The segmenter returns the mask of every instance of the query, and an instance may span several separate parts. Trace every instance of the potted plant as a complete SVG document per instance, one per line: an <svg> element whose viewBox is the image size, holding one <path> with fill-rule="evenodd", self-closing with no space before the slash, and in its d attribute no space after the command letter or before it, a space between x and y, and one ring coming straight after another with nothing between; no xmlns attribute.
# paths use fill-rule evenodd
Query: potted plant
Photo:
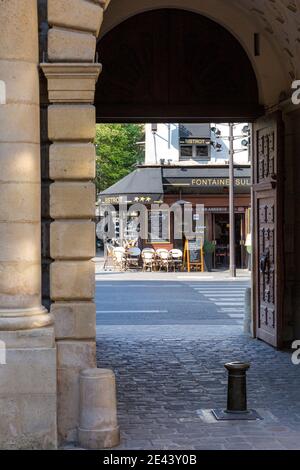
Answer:
<svg viewBox="0 0 300 470"><path fill-rule="evenodd" d="M215 243L211 241L205 240L204 243L203 247L205 263L207 271L210 272L212 271L213 263L213 255L215 251Z"/></svg>

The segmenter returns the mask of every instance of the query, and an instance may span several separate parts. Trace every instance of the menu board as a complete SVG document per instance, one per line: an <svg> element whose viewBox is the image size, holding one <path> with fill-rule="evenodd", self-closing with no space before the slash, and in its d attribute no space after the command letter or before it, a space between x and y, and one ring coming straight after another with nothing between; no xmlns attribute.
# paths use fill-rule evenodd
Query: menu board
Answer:
<svg viewBox="0 0 300 470"><path fill-rule="evenodd" d="M200 237L199 239L188 241L188 249L190 261L192 263L201 262L201 249L203 245L203 241Z"/></svg>
<svg viewBox="0 0 300 470"><path fill-rule="evenodd" d="M198 238L194 240L186 240L184 250L184 256L185 264L187 269L189 273L192 267L199 271L204 272L204 266L203 243L203 238Z"/></svg>

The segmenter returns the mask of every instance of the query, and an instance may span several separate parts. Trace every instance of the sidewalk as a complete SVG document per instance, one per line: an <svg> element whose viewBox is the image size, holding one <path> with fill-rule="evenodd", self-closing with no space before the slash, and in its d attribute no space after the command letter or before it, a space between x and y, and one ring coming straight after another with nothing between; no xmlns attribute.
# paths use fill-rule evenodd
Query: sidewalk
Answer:
<svg viewBox="0 0 300 470"><path fill-rule="evenodd" d="M206 327L202 327L200 336L188 338L180 331L165 335L149 331L147 327L139 327L139 332L127 336L124 328L108 332L104 329L97 337L98 343L98 366L112 368L116 374L118 389L119 422L121 429L122 441L118 449L156 449L161 450L192 449L224 450L243 449L300 449L300 366L292 365L290 353L277 351L261 342L233 332L229 335L218 328L215 335L207 334ZM263 421L245 422L216 422L209 409L226 407L226 395L227 375L224 368L224 363L233 360L245 360L251 362L251 368L248 374L248 397L249 407L256 409L263 417Z"/></svg>
<svg viewBox="0 0 300 470"><path fill-rule="evenodd" d="M141 270L121 272L110 270L103 271L104 261L104 257L102 253L99 253L93 260L95 264L96 279L97 281L104 280L133 280L171 280L190 281L194 280L199 281L228 280L232 279L228 270L221 271L205 272L204 273L196 272L186 273L188 272L168 272L164 271L160 272L144 272ZM234 280L250 281L251 277L251 272L246 269L239 269L237 272L237 276Z"/></svg>
<svg viewBox="0 0 300 470"><path fill-rule="evenodd" d="M222 306L214 308L214 302L220 303L220 296L224 296L224 310L228 310L228 300L231 292L237 292L250 282L249 272L238 272L238 279L232 280L227 273L154 273L131 272L123 273L103 272L97 270L98 309L108 311L101 313L97 325L97 349L98 367L111 368L116 374L118 393L118 410L122 441L118 449L194 450L198 449L217 450L252 449L300 449L300 367L292 364L290 351L278 351L262 342L243 335L243 328L238 320L225 320L226 314L216 313ZM248 373L248 407L256 410L264 420L249 422L218 422L212 417L211 408L226 408L227 374L223 366L226 362L239 360L250 362L251 367ZM141 307L154 309L159 295L161 309L165 309L165 313L147 314L140 311ZM142 303L136 303L138 294ZM105 287L102 281L110 281ZM217 298L209 302L209 296ZM224 315L224 321L216 320ZM154 288L158 283L161 289Z"/></svg>

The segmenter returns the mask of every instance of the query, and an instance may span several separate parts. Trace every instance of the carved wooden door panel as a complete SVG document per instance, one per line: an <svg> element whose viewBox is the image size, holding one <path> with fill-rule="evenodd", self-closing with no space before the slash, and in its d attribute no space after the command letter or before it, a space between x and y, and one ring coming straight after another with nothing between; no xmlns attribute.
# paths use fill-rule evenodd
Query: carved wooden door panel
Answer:
<svg viewBox="0 0 300 470"><path fill-rule="evenodd" d="M254 276L256 327L256 333L257 337L276 347L280 347L282 343L282 313L284 268L283 259L283 214L282 210L283 202L283 192L282 145L283 136L281 116L279 112L259 120L255 123L253 137L254 142L253 189L254 214L255 220L254 240L255 272Z"/></svg>

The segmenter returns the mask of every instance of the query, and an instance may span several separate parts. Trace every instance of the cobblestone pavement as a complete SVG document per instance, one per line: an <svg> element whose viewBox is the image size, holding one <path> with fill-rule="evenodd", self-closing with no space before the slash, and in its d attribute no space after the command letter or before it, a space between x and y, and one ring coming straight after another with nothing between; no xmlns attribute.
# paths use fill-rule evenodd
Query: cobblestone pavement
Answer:
<svg viewBox="0 0 300 470"><path fill-rule="evenodd" d="M118 387L119 421L122 432L122 441L120 449L291 449L300 449L300 366L292 365L289 353L277 351L258 341L249 339L241 335L218 335L216 340L205 338L205 334L198 339L186 339L174 334L174 338L150 337L146 334L142 337L132 335L128 338L124 330L124 336L110 336L102 335L98 337L98 352L99 366L112 368L116 373ZM208 412L198 412L202 410L225 406L226 396L226 375L223 364L232 360L246 360L251 362L251 368L248 374L248 398L249 406L259 411L265 419L255 422L215 422Z"/></svg>
<svg viewBox="0 0 300 470"><path fill-rule="evenodd" d="M122 440L118 449L155 449L159 450L194 449L222 450L227 449L300 449L300 366L292 365L290 352L277 351L261 342L244 336L240 325L165 325L130 325L126 324L118 325L98 325L97 344L98 366L112 368L116 374L118 390L118 409ZM216 422L209 409L225 407L227 378L223 363L235 360L244 360L252 362L248 376L248 405L259 412L264 420L252 422Z"/></svg>

